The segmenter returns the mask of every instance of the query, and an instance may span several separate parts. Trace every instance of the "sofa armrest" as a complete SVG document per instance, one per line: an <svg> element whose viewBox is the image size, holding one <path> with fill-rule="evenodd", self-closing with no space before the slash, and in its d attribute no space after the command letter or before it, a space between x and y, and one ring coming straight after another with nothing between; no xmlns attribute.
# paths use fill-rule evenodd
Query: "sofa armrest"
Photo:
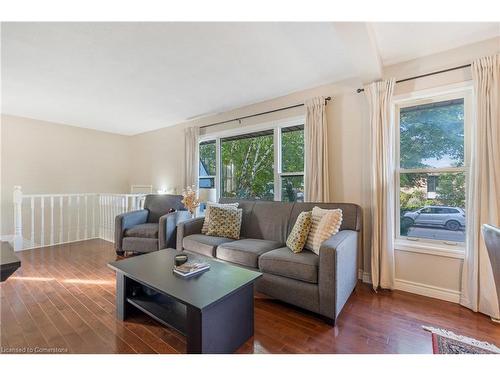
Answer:
<svg viewBox="0 0 500 375"><path fill-rule="evenodd" d="M320 313L329 318L335 320L355 287L357 282L357 254L359 233L351 230L343 230L322 243L320 250L319 271Z"/></svg>
<svg viewBox="0 0 500 375"><path fill-rule="evenodd" d="M124 213L116 216L115 219L115 251L122 251L122 243L124 231L136 225L146 223L148 216L149 211L144 209Z"/></svg>
<svg viewBox="0 0 500 375"><path fill-rule="evenodd" d="M196 218L187 220L178 224L177 227L177 245L176 249L179 251L183 251L183 238L193 234L200 234L204 221L204 217L199 217L201 218Z"/></svg>
<svg viewBox="0 0 500 375"><path fill-rule="evenodd" d="M178 224L190 219L190 212L181 210L179 211L172 212L162 216L159 219L159 230L158 234L159 244L159 249L172 248L176 248L176 229Z"/></svg>

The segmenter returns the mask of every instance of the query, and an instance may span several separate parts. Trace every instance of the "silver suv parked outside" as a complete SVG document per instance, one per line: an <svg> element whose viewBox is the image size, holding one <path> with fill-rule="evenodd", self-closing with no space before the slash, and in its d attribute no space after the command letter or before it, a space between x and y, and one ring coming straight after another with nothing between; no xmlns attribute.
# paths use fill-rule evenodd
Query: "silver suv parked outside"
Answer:
<svg viewBox="0 0 500 375"><path fill-rule="evenodd" d="M402 221L403 225L408 226L416 225L429 226L435 226L444 227L449 230L456 231L465 227L465 212L462 208L442 206L426 206L418 210L410 212L406 212L403 216Z"/></svg>

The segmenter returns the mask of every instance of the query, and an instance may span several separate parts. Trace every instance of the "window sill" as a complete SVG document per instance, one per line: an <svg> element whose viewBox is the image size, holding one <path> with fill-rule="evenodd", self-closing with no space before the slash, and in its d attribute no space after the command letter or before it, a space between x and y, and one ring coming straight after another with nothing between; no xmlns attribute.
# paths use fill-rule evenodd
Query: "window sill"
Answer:
<svg viewBox="0 0 500 375"><path fill-rule="evenodd" d="M395 250L398 251L418 253L433 255L437 256L453 258L464 259L464 245L450 245L426 242L418 243L418 241L413 241L402 239L395 239Z"/></svg>

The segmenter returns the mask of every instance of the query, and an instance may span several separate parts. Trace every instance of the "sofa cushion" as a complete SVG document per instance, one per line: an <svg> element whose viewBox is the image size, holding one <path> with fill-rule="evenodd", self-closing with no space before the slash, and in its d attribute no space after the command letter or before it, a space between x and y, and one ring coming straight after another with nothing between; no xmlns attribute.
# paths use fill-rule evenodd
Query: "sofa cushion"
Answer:
<svg viewBox="0 0 500 375"><path fill-rule="evenodd" d="M223 204L232 203L239 203L238 208L242 209L242 219L241 230L240 234L241 238L257 238L257 237L249 235L248 230L249 224L252 219L251 215L256 201L254 200L239 200L235 198L221 197L218 203L225 203Z"/></svg>
<svg viewBox="0 0 500 375"><path fill-rule="evenodd" d="M299 253L294 253L287 247L283 247L264 253L266 254L261 255L258 262L260 271L263 272L286 277L311 283L318 283L318 274L319 256L308 250L304 250Z"/></svg>
<svg viewBox="0 0 500 375"><path fill-rule="evenodd" d="M342 210L340 209L329 210L318 207L314 207L312 211L312 219L310 231L306 243L305 248L310 250L319 255L320 245L326 240L338 232L342 221Z"/></svg>
<svg viewBox="0 0 500 375"><path fill-rule="evenodd" d="M267 252L282 246L282 243L275 241L255 239L243 239L223 244L217 248L216 258L240 265L254 268L258 268L258 257Z"/></svg>
<svg viewBox="0 0 500 375"><path fill-rule="evenodd" d="M349 230L360 231L362 222L361 213L361 207L355 204L349 203L325 203L303 202L296 202L291 213L289 223L289 230L290 232L299 214L304 211L311 211L316 206L325 209L342 209L343 219L340 230Z"/></svg>
<svg viewBox="0 0 500 375"><path fill-rule="evenodd" d="M312 211L305 211L300 214L294 226L287 239L286 244L295 254L302 251L307 240L312 220Z"/></svg>
<svg viewBox="0 0 500 375"><path fill-rule="evenodd" d="M225 208L212 206L210 212L209 225L207 235L211 236L231 238L236 240L240 238L240 234L242 218L242 210L234 208Z"/></svg>
<svg viewBox="0 0 500 375"><path fill-rule="evenodd" d="M127 251L143 253L150 252L158 250L158 239L154 238L127 237L125 237L122 242L122 250Z"/></svg>
<svg viewBox="0 0 500 375"><path fill-rule="evenodd" d="M242 233L245 233L247 238L251 238L277 241L284 244L287 238L289 217L291 213L294 203L288 203L269 201L257 201L254 206L250 215L246 223L247 228L242 229Z"/></svg>
<svg viewBox="0 0 500 375"><path fill-rule="evenodd" d="M137 225L125 230L124 235L125 237L129 237L152 238L158 238L159 227L157 223L146 223Z"/></svg>
<svg viewBox="0 0 500 375"><path fill-rule="evenodd" d="M228 242L233 241L232 239L221 237L210 236L202 234L193 234L183 238L183 249L200 254L211 257L215 257L216 249L221 244Z"/></svg>
<svg viewBox="0 0 500 375"><path fill-rule="evenodd" d="M205 215L203 224L201 232L202 234L206 234L208 231L210 219L210 208L213 207L217 207L230 208L237 209L239 204L238 202L234 203L223 204L221 203L207 202L205 210Z"/></svg>

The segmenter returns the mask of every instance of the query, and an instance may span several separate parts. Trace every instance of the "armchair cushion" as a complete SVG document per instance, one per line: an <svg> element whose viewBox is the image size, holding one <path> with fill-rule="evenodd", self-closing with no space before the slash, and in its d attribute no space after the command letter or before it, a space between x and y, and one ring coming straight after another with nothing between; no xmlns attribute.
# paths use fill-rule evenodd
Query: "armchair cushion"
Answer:
<svg viewBox="0 0 500 375"><path fill-rule="evenodd" d="M146 223L137 225L125 230L124 235L125 237L129 237L152 238L158 238L159 227L158 224L152 223Z"/></svg>
<svg viewBox="0 0 500 375"><path fill-rule="evenodd" d="M293 253L287 246L267 252L259 257L259 269L263 272L286 277L297 280L304 281L310 283L318 283L318 274L319 256L312 252L304 249L301 253Z"/></svg>
<svg viewBox="0 0 500 375"><path fill-rule="evenodd" d="M124 251L122 244L124 236L124 231L137 225L146 223L148 216L148 210L142 209L143 210L138 210L124 213L116 216L115 219L115 243L114 243L116 251Z"/></svg>
<svg viewBox="0 0 500 375"><path fill-rule="evenodd" d="M170 210L182 210L183 208L182 199L182 195L178 195L148 194L145 199L144 207L149 213L147 220L148 223L158 223L161 216L162 216L170 212Z"/></svg>
<svg viewBox="0 0 500 375"><path fill-rule="evenodd" d="M128 237L123 238L122 249L124 251L128 251L138 253L145 253L159 250L158 249L158 239L152 238Z"/></svg>

